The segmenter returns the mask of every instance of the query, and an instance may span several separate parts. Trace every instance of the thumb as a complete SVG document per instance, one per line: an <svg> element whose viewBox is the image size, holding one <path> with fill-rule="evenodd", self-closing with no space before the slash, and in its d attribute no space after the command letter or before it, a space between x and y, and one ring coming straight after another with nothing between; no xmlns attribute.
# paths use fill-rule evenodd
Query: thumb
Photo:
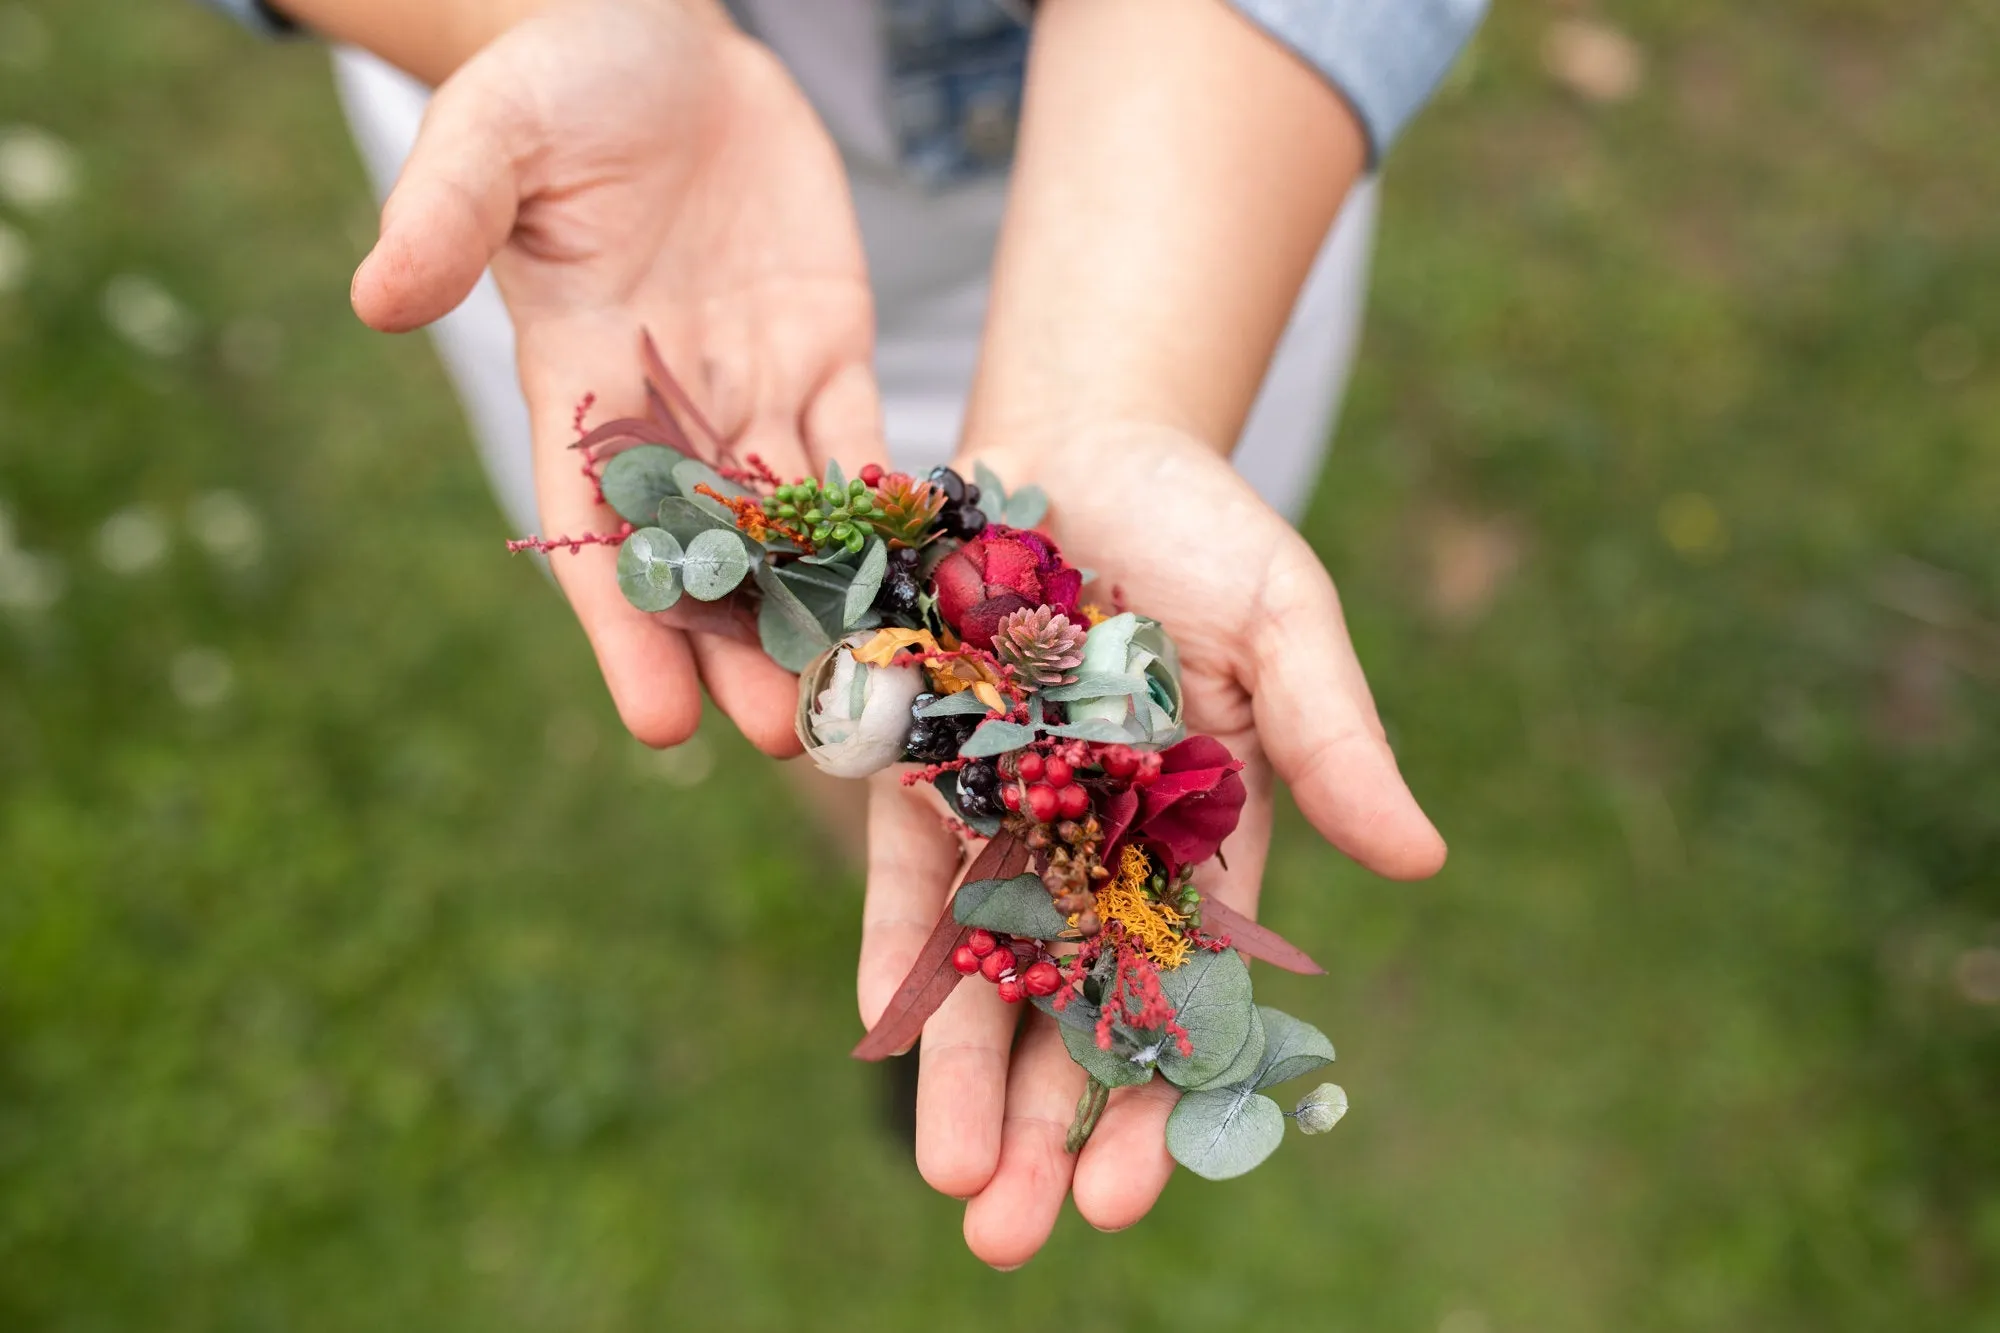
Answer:
<svg viewBox="0 0 2000 1333"><path fill-rule="evenodd" d="M1324 569L1302 544L1280 556L1264 591L1264 610L1252 652L1254 714L1260 738L1278 773L1287 781L1302 812L1329 841L1359 863L1389 879L1424 879L1442 869L1447 847L1405 784L1389 747L1344 622L1336 592Z"/></svg>
<svg viewBox="0 0 2000 1333"><path fill-rule="evenodd" d="M417 140L383 209L379 240L356 271L351 290L352 306L364 323L382 332L404 332L426 325L451 312L462 302L513 230L519 200L514 165L526 126L511 100L484 87L476 64L467 67L438 90L426 111Z"/></svg>

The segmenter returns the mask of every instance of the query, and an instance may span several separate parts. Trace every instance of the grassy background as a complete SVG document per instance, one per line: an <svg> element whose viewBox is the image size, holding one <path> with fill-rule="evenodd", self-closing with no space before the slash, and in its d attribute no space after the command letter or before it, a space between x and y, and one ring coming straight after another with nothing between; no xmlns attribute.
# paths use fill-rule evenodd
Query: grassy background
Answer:
<svg viewBox="0 0 2000 1333"><path fill-rule="evenodd" d="M785 785L721 727L665 759L624 740L566 612L527 562L512 559L426 345L366 334L343 303L373 219L316 50L261 48L182 3L0 3L0 275L0 855L0 1326L23 1329L996 1329L1055 1319L1102 1327L1363 1330L2000 1330L2000 424L2000 5L1984 0L1507 4L1395 161L1364 360L1308 530L1336 575L1408 773L1455 847L1436 883L1391 887L1350 868L1290 819L1272 865L1272 920L1334 967L1329 982L1262 977L1265 995L1333 1034L1356 1109L1337 1132L1230 1186L1180 1179L1142 1227L1102 1238L1071 1217L1023 1274L992 1275L962 1252L957 1206L926 1191L882 1122L879 1073L847 1061L858 884L807 842L767 835ZM1630 35L1643 62L1633 95L1593 102L1548 71L1552 25L1595 13ZM74 151L70 198L36 204L41 154L29 125Z"/></svg>

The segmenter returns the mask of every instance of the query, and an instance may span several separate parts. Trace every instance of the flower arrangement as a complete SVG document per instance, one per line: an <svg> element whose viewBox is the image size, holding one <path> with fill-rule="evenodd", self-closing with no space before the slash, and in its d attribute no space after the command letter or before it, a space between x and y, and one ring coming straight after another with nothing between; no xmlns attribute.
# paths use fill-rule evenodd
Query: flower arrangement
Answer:
<svg viewBox="0 0 2000 1333"><path fill-rule="evenodd" d="M1251 1170L1279 1146L1287 1117L1308 1134L1328 1130L1347 1107L1339 1087L1322 1083L1287 1113L1261 1090L1331 1063L1335 1050L1313 1026L1254 1001L1245 955L1299 972L1321 971L1302 951L1197 888L1199 867L1220 856L1246 799L1240 764L1218 740L1185 731L1176 648L1157 620L1085 598L1088 580L1039 529L1047 500L1032 486L1012 494L982 465L971 482L943 467L919 478L875 468L784 482L753 456L739 464L646 342L649 415L610 422L578 439L585 470L624 522L619 533L513 543L545 550L616 542L619 587L634 606L685 626L755 637L773 660L801 677L795 727L811 761L835 776L858 778L903 763L903 782L933 784L963 835L985 841L888 1008L854 1054L878 1060L907 1047L957 984L991 985L1006 1004L1032 1003L1055 1019L1071 1057L1090 1077L1067 1142L1074 1152L1089 1138L1112 1090L1164 1078L1182 1091L1165 1131L1177 1161L1211 1180Z"/></svg>

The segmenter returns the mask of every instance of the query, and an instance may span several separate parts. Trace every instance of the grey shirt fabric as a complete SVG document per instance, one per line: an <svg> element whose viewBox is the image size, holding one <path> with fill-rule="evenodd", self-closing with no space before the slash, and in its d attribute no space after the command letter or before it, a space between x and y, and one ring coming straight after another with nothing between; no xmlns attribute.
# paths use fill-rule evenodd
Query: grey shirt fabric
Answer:
<svg viewBox="0 0 2000 1333"><path fill-rule="evenodd" d="M1371 162L1378 162L1411 118L1423 107L1485 15L1489 0L1228 0L1235 8L1318 70L1351 104L1368 138ZM265 0L204 0L257 30L276 35L293 29ZM891 8L904 11L929 5L943 12L986 6L1017 18L1022 6L1014 0L891 0Z"/></svg>

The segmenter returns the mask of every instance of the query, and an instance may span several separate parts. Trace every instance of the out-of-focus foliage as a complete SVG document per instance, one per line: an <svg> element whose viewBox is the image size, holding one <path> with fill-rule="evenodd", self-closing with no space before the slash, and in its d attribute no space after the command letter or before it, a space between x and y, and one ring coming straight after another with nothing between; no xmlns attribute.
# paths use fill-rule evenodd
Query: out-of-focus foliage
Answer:
<svg viewBox="0 0 2000 1333"><path fill-rule="evenodd" d="M1272 922L1332 967L1332 983L1259 975L1259 995L1333 1033L1354 1110L1328 1139L1234 1185L1182 1178L1139 1229L1101 1238L1072 1218L1025 1274L993 1276L962 1253L955 1205L926 1191L884 1123L879 1071L849 1063L858 887L769 823L790 801L771 770L716 727L691 749L654 757L622 739L571 619L525 557L508 558L454 407L422 341L374 338L345 313L346 278L373 225L317 50L259 47L183 3L0 1L0 1171L0 1327L27 1329L1001 1329L1056 1315L1047 1294L1108 1287L1133 1327L1216 1329L1254 1307L1259 1326L1452 1332L2000 1329L2000 225L2000 8L1989 0L1501 5L1465 68L1394 158L1367 345L1311 531L1335 572L1407 770L1455 848L1435 884L1377 883L1287 822L1265 897Z"/></svg>

